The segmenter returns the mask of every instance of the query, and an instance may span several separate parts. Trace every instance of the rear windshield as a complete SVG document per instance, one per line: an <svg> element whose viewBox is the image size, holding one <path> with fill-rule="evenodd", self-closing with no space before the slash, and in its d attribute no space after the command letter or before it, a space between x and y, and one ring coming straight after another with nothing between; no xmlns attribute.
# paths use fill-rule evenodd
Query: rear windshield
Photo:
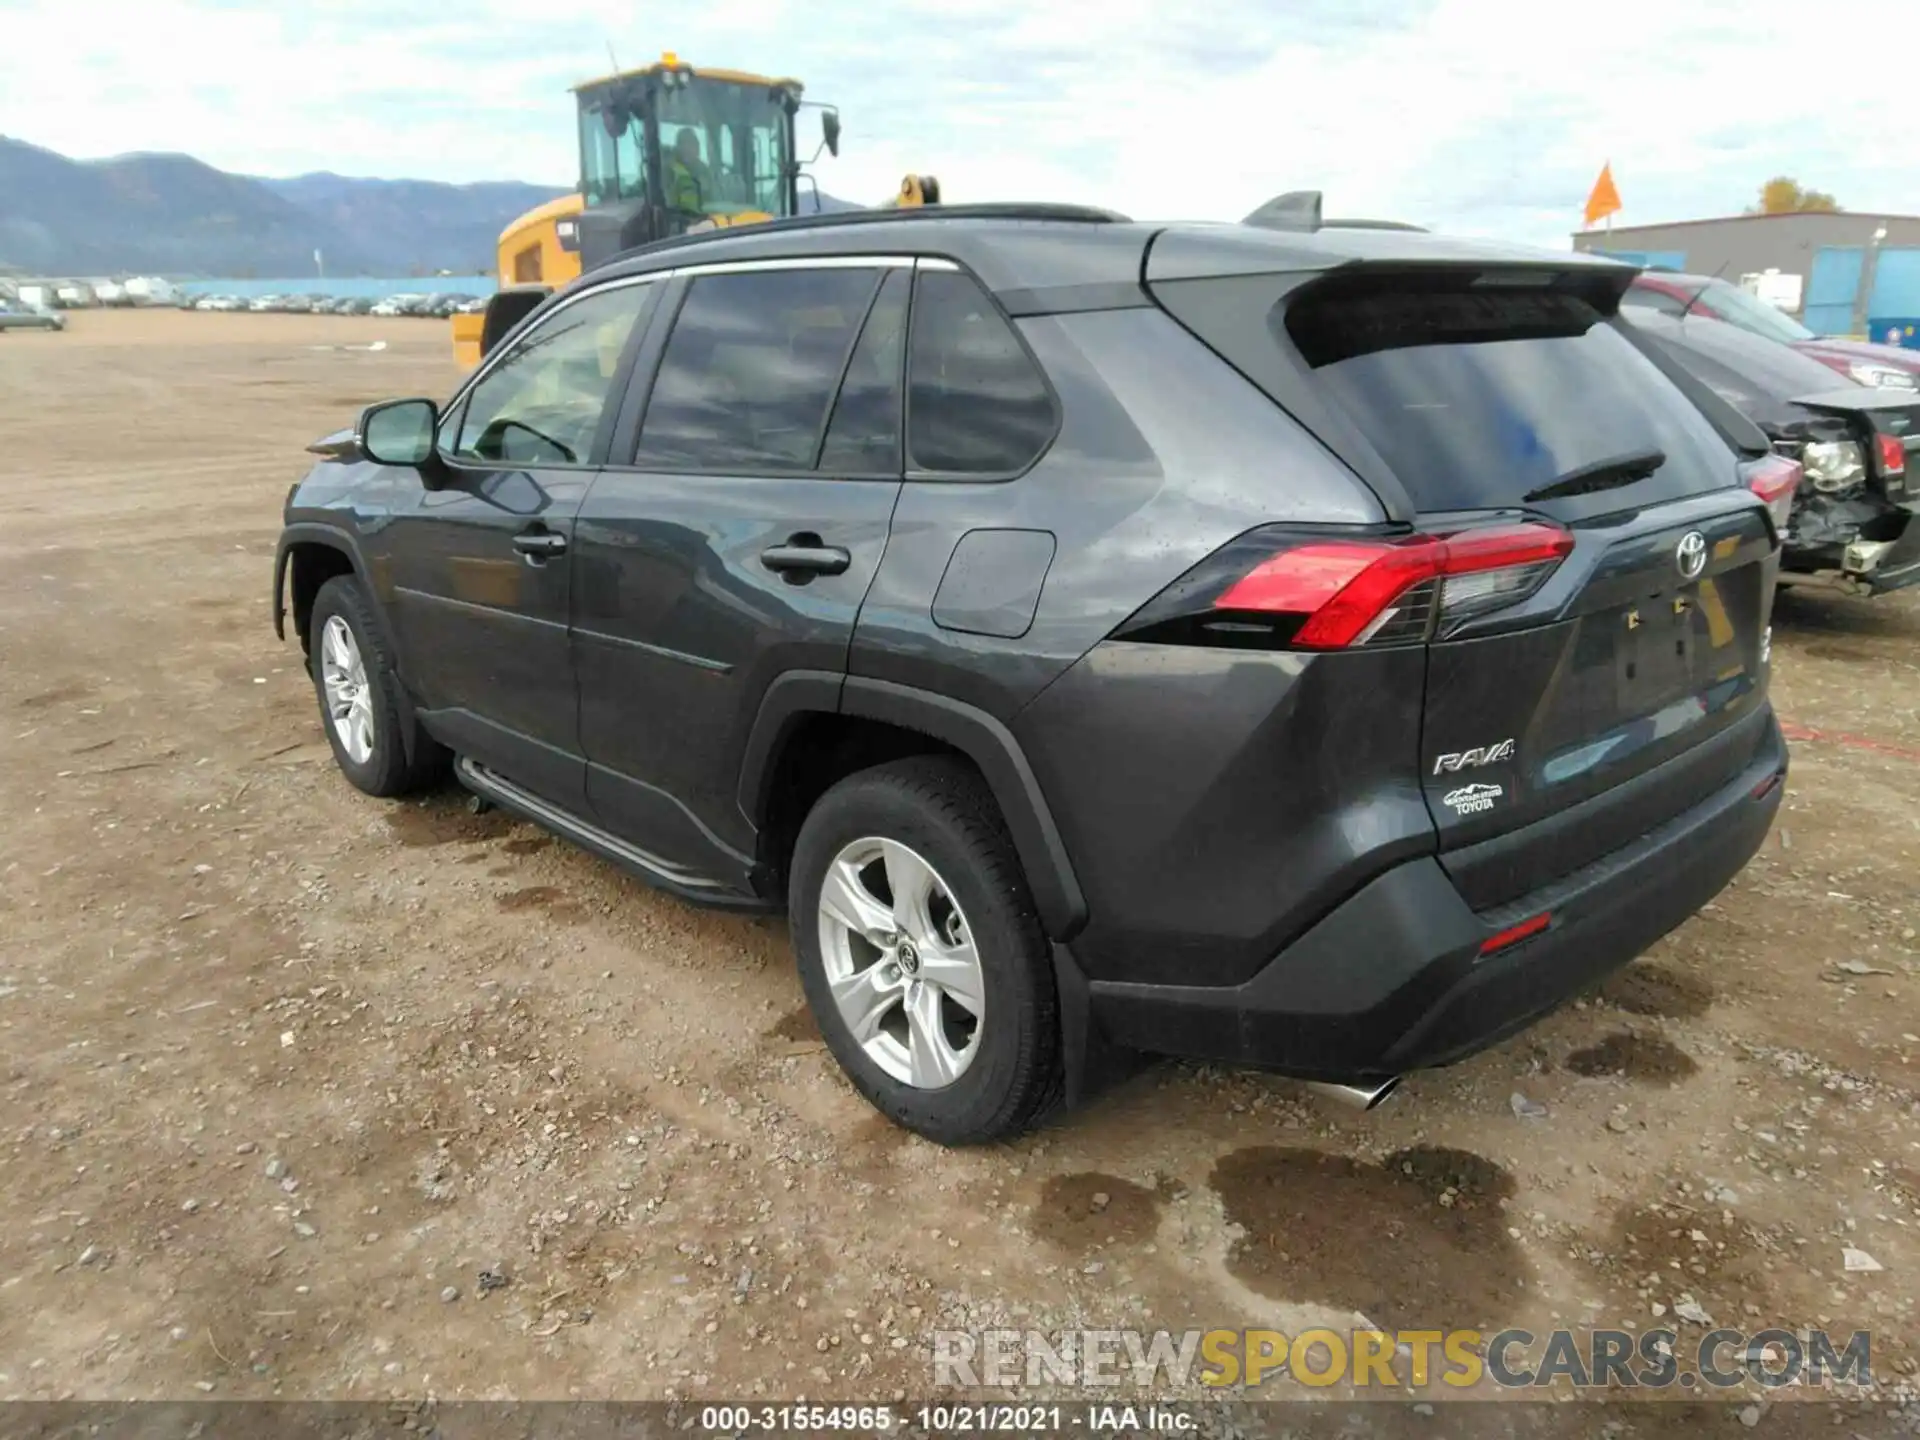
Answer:
<svg viewBox="0 0 1920 1440"><path fill-rule="evenodd" d="M1658 450L1666 459L1643 478L1604 495L1583 496L1576 507L1586 514L1646 504L1736 483L1735 456L1691 401L1587 299L1579 295L1540 288L1474 288L1461 281L1386 280L1301 295L1286 309L1283 325L1323 397L1345 412L1381 455L1421 512L1511 506L1571 473L1626 455Z"/></svg>

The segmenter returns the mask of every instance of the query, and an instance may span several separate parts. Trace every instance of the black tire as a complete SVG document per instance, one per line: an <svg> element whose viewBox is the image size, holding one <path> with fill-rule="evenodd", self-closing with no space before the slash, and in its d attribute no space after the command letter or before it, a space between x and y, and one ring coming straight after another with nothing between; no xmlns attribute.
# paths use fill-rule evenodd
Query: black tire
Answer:
<svg viewBox="0 0 1920 1440"><path fill-rule="evenodd" d="M1060 1100L1063 1084L1059 1009L1049 947L1018 858L991 793L971 766L945 757L913 757L862 771L836 784L816 803L800 829L790 871L789 916L800 978L824 1040L854 1085L876 1109L898 1124L944 1146L972 1145L1011 1139L1037 1126ZM939 875L966 918L984 979L984 1010L974 1059L955 1081L939 1089L917 1088L891 1076L867 1054L842 1018L829 990L819 931L820 892L832 862L845 846L869 837L899 842L926 860Z"/></svg>
<svg viewBox="0 0 1920 1440"><path fill-rule="evenodd" d="M401 688L384 635L359 577L343 574L327 581L315 596L310 619L309 668L321 712L323 726L340 770L356 788L370 795L386 798L401 796L434 785L446 775L451 755L423 731L401 700ZM357 762L345 747L329 710L323 675L323 639L328 621L337 617L350 629L362 661L370 703L373 736L370 756Z"/></svg>

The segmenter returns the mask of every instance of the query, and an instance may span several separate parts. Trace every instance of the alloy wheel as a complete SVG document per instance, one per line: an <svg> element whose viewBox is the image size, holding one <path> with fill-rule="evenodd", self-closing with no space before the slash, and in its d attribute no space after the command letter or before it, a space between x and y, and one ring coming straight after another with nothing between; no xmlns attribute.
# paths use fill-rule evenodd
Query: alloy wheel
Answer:
<svg viewBox="0 0 1920 1440"><path fill-rule="evenodd" d="M844 846L828 868L819 896L818 921L826 981L840 1016L867 1056L892 1079L917 1089L942 1089L962 1076L978 1054L985 1012L984 976L970 927L951 887L924 857L895 841L870 836Z"/></svg>
<svg viewBox="0 0 1920 1440"><path fill-rule="evenodd" d="M323 628L320 651L322 684L325 694L328 720L343 750L355 764L366 764L373 754L374 732L371 696L364 661L354 633L343 617L330 615Z"/></svg>

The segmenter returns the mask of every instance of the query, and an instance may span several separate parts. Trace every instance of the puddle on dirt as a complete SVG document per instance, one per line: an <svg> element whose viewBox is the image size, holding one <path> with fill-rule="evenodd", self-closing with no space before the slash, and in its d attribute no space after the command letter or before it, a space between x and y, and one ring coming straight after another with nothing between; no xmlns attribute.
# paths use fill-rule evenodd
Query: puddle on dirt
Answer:
<svg viewBox="0 0 1920 1440"><path fill-rule="evenodd" d="M1877 665L1881 663L1878 652L1871 647L1832 643L1813 643L1800 646L1801 653L1810 658L1852 665Z"/></svg>
<svg viewBox="0 0 1920 1440"><path fill-rule="evenodd" d="M1634 1014L1662 1018L1683 1019L1701 1015L1711 1006L1715 998L1711 987L1696 977L1657 964L1635 963L1617 972L1600 987L1599 996L1604 1002Z"/></svg>
<svg viewBox="0 0 1920 1440"><path fill-rule="evenodd" d="M1696 1205L1676 1201L1644 1203L1618 1212L1608 1233L1584 1252L1587 1263L1648 1301L1671 1305L1680 1294L1689 1293L1722 1323L1739 1323L1738 1296L1763 1305L1769 1272L1775 1268L1775 1247L1757 1230L1725 1208L1702 1199Z"/></svg>
<svg viewBox="0 0 1920 1440"><path fill-rule="evenodd" d="M551 837L543 836L529 836L507 840L501 848L504 853L517 856L535 854L550 847L553 843Z"/></svg>
<svg viewBox="0 0 1920 1440"><path fill-rule="evenodd" d="M585 918L585 910L558 886L540 885L518 889L497 897L496 904L500 910L511 913L535 910L543 912L550 918L565 923L577 923Z"/></svg>
<svg viewBox="0 0 1920 1440"><path fill-rule="evenodd" d="M1695 1074L1699 1067L1691 1056L1663 1038L1620 1032L1606 1036L1598 1043L1575 1052L1567 1058L1566 1068L1576 1074L1591 1078L1621 1076L1629 1080L1672 1085Z"/></svg>
<svg viewBox="0 0 1920 1440"><path fill-rule="evenodd" d="M1228 1270L1252 1289L1267 1297L1360 1311L1373 1323L1391 1329L1442 1326L1495 1326L1511 1315L1531 1270L1509 1233L1503 1204L1516 1193L1512 1178L1499 1166L1468 1152L1427 1146L1398 1152L1377 1163L1308 1149L1253 1147L1229 1153L1216 1162L1210 1183L1222 1200L1227 1218L1246 1231L1229 1249Z"/></svg>
<svg viewBox="0 0 1920 1440"><path fill-rule="evenodd" d="M1734 1197L1676 1194L1671 1185L1662 1188L1660 1200L1631 1203L1616 1211L1607 1232L1588 1238L1582 1259L1610 1285L1617 1314L1649 1313L1655 1303L1666 1307L1666 1315L1653 1324L1673 1325L1673 1306L1685 1295L1702 1308L1713 1325L1755 1330L1775 1326L1791 1330L1816 1322L1840 1347L1852 1333L1872 1329L1872 1365L1876 1373L1911 1373L1905 1333L1869 1322L1872 1317L1856 1308L1873 1302L1833 1286L1817 1258L1824 1242L1809 1245L1787 1225L1758 1225L1736 1213Z"/></svg>
<svg viewBox="0 0 1920 1440"><path fill-rule="evenodd" d="M823 1043L822 1037L810 1007L802 1005L784 1016L766 1031L766 1038L807 1045Z"/></svg>
<svg viewBox="0 0 1920 1440"><path fill-rule="evenodd" d="M893 1167L896 1159L915 1137L885 1116L877 1113L868 1113L840 1140L841 1164L848 1174L885 1186L894 1182Z"/></svg>
<svg viewBox="0 0 1920 1440"><path fill-rule="evenodd" d="M507 833L515 822L504 812L492 810L476 815L461 801L430 801L423 804L406 804L385 811L385 821L396 840L406 847L423 847L477 842L497 838Z"/></svg>
<svg viewBox="0 0 1920 1440"><path fill-rule="evenodd" d="M1119 1177L1098 1172L1078 1172L1050 1177L1045 1183L1029 1224L1034 1236L1065 1250L1083 1254L1112 1245L1140 1245L1153 1238L1159 1223L1161 1195L1154 1190Z"/></svg>

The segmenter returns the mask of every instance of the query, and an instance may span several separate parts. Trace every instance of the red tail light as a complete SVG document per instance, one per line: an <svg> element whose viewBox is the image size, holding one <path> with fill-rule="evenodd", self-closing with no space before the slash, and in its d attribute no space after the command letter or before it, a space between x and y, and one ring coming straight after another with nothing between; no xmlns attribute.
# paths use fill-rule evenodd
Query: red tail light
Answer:
<svg viewBox="0 0 1920 1440"><path fill-rule="evenodd" d="M1443 624L1509 605L1534 592L1575 545L1571 533L1542 523L1524 523L1393 539L1304 537L1274 531L1254 532L1210 558L1139 613L1120 633L1126 638L1262 648L1327 650L1367 644L1416 643L1429 639Z"/></svg>
<svg viewBox="0 0 1920 1440"><path fill-rule="evenodd" d="M1796 462L1779 455L1769 455L1750 464L1746 470L1749 487L1763 502L1771 514L1776 532L1784 534L1787 528L1794 492L1802 476L1802 467Z"/></svg>
<svg viewBox="0 0 1920 1440"><path fill-rule="evenodd" d="M1438 580L1438 615L1448 620L1509 603L1532 591L1573 547L1573 536L1564 530L1537 524L1521 524L1461 533L1446 537L1417 536L1394 542L1336 542L1308 544L1273 555L1213 601L1214 610L1249 610L1300 614L1305 618L1291 639L1294 648L1335 649L1366 642L1398 618L1415 620L1424 639L1436 607L1434 595L1408 596ZM1403 598L1417 598L1414 607L1395 604ZM1474 577L1457 587L1454 577Z"/></svg>
<svg viewBox="0 0 1920 1440"><path fill-rule="evenodd" d="M1898 436L1882 434L1876 437L1876 443L1880 473L1884 477L1900 476L1905 473L1906 458L1903 440Z"/></svg>

